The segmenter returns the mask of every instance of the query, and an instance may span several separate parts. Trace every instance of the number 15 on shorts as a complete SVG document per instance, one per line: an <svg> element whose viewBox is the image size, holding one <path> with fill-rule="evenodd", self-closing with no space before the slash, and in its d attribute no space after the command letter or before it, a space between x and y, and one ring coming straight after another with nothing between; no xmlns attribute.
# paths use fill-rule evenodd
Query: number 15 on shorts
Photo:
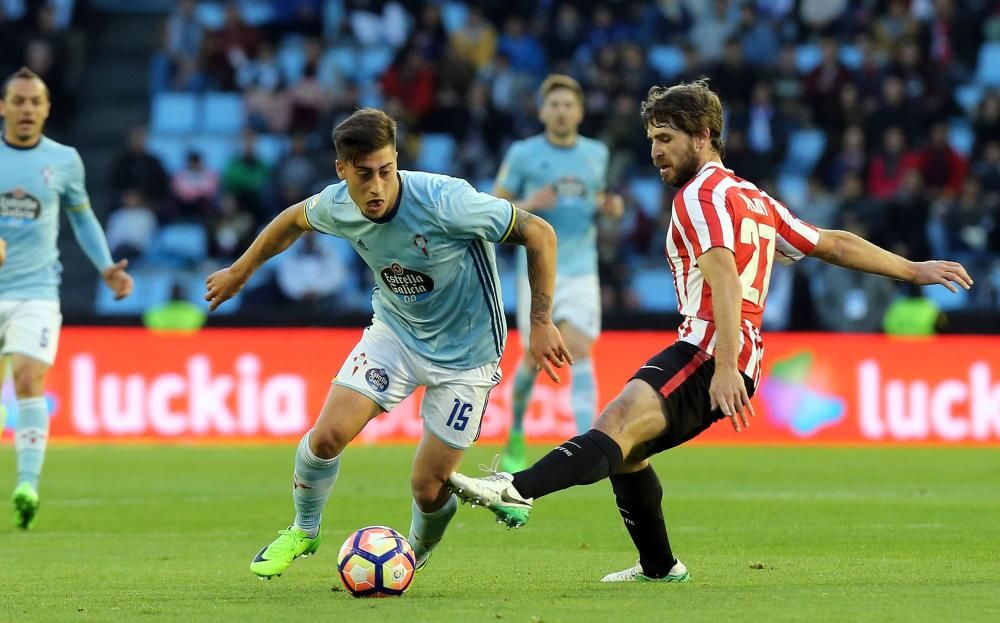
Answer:
<svg viewBox="0 0 1000 623"><path fill-rule="evenodd" d="M454 399L453 407L445 426L453 428L458 431L464 431L469 421L469 413L473 408L471 404L461 402L459 399Z"/></svg>

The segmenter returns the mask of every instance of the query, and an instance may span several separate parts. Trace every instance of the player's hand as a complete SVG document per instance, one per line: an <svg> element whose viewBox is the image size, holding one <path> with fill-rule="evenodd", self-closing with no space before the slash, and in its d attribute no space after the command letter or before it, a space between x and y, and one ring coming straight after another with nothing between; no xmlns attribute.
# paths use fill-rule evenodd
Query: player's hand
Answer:
<svg viewBox="0 0 1000 623"><path fill-rule="evenodd" d="M546 185L538 189L529 197L527 202L529 211L542 211L551 209L556 203L558 196L551 186Z"/></svg>
<svg viewBox="0 0 1000 623"><path fill-rule="evenodd" d="M115 293L115 300L122 300L131 294L133 289L133 279L125 270L128 264L128 259L123 259L101 271L101 276L106 285Z"/></svg>
<svg viewBox="0 0 1000 623"><path fill-rule="evenodd" d="M4 264L6 259L7 249L6 241L0 237L0 267Z"/></svg>
<svg viewBox="0 0 1000 623"><path fill-rule="evenodd" d="M749 416L754 416L754 412L747 392L743 377L736 368L721 368L717 367L710 384L709 392L711 407L713 411L717 408L721 410L725 416L729 417L737 433L741 431L741 421L744 428L749 428Z"/></svg>
<svg viewBox="0 0 1000 623"><path fill-rule="evenodd" d="M206 293L204 297L209 303L209 311L214 311L219 305L235 296L242 288L250 276L246 273L231 266L211 274L206 280Z"/></svg>
<svg viewBox="0 0 1000 623"><path fill-rule="evenodd" d="M621 195L614 193L606 193L600 209L604 215L617 219L623 217L625 206L624 200Z"/></svg>
<svg viewBox="0 0 1000 623"><path fill-rule="evenodd" d="M560 378L553 367L562 368L566 363L573 364L572 358L557 327L550 321L546 323L533 323L530 330L529 349L538 369L544 370L553 381L560 382Z"/></svg>
<svg viewBox="0 0 1000 623"><path fill-rule="evenodd" d="M958 291L953 282L966 290L970 289L974 282L963 266L959 263L950 261L934 260L935 261L917 262L913 263L914 275L911 282L917 285L923 285L940 284L955 293Z"/></svg>

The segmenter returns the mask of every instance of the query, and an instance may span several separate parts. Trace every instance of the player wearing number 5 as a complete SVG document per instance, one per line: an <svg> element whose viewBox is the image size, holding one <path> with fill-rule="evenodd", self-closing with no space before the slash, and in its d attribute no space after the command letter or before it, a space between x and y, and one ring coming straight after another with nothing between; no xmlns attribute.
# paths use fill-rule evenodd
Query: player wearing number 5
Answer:
<svg viewBox="0 0 1000 623"><path fill-rule="evenodd" d="M296 453L292 492L296 513L293 525L257 554L249 566L260 578L280 575L297 557L313 553L319 545L321 513L338 475L341 452L371 419L396 406L419 386L427 387L420 410L425 431L416 452L411 479L413 502L409 539L421 567L455 513L457 501L446 489L447 478L477 438L490 391L500 380L499 360L505 344L506 328L493 242L526 246L532 298L531 353L556 381L555 369L571 359L550 316L555 277L556 241L552 228L539 218L516 209L509 201L475 191L467 182L447 176L396 170L396 123L382 111L367 108L354 113L332 132L341 182L284 211L269 224L240 259L206 280L211 310L236 294L261 263L290 246L304 231L312 230L347 239L374 273L373 321L338 373L314 428L303 436Z"/></svg>
<svg viewBox="0 0 1000 623"><path fill-rule="evenodd" d="M17 459L17 485L13 495L14 524L28 530L36 523L39 506L38 486L48 438L49 416L44 390L46 374L55 360L62 319L59 296L61 267L57 243L60 210L65 211L79 245L119 300L130 294L134 283L125 271L126 259L113 263L101 225L91 210L84 180L84 167L77 150L47 138L42 132L50 110L49 92L44 82L33 72L24 67L4 80L0 113L4 119L3 140L0 146L0 329L0 356L10 356L18 410L15 440Z"/></svg>
<svg viewBox="0 0 1000 623"><path fill-rule="evenodd" d="M605 577L603 582L689 580L687 569L672 553L661 508L662 488L648 457L690 440L726 416L737 432L748 427L753 413L750 401L759 380L764 352L760 328L773 259L794 261L810 256L835 265L919 284L970 287L973 281L959 263L943 261L913 263L847 232L816 229L793 216L783 205L723 165L722 104L704 81L664 88L652 87L641 109L653 161L666 184L678 187L666 240L666 259L673 276L682 320L677 342L652 357L638 369L619 395L604 409L592 430L562 444L525 471L472 479L457 473L450 480L462 497L484 504L509 525L527 522L532 500L578 484L588 484L610 477L619 510L640 556L638 564Z"/></svg>

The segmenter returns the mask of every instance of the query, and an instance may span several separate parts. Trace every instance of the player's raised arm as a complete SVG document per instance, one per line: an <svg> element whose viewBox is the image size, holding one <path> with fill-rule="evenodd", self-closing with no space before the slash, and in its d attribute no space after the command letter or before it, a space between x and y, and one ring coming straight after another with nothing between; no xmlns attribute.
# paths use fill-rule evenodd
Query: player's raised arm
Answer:
<svg viewBox="0 0 1000 623"><path fill-rule="evenodd" d="M553 297L555 286L557 242L554 230L546 221L523 210L515 208L514 220L510 232L500 242L507 244L517 244L526 247L528 276L531 293L530 318L531 322L530 341L530 352L536 363L557 383L560 379L552 366L561 367L567 362L572 364L572 358L551 318Z"/></svg>
<svg viewBox="0 0 1000 623"><path fill-rule="evenodd" d="M884 276L920 285L940 284L953 292L957 292L956 284L968 290L974 283L964 267L958 262L939 260L915 262L884 249L854 234L846 231L820 229L818 242L809 255L828 263L850 269Z"/></svg>
<svg viewBox="0 0 1000 623"><path fill-rule="evenodd" d="M234 296L240 291L250 277L264 262L287 249L306 231L312 229L305 214L307 201L303 201L285 209L264 228L245 252L230 266L214 273L207 278L205 300L209 302L209 308L212 312L220 305ZM318 196L314 196L310 201L316 201Z"/></svg>

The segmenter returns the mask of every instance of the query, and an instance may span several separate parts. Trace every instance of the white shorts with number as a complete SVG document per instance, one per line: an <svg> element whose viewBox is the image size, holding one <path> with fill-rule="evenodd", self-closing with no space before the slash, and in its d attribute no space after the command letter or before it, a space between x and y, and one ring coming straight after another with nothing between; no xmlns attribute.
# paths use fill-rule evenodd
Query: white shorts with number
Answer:
<svg viewBox="0 0 1000 623"><path fill-rule="evenodd" d="M458 370L441 367L409 348L384 323L376 322L365 330L363 337L345 361L344 365L333 382L366 395L388 412L421 386L427 387L419 410L426 430L449 446L460 449L469 448L478 438L490 391L499 383L501 376L498 360L470 370Z"/></svg>
<svg viewBox="0 0 1000 623"><path fill-rule="evenodd" d="M62 316L59 302L55 300L30 299L26 300L0 300L0 354L5 355L16 353L27 355L51 366L55 360L62 321Z"/></svg>
<svg viewBox="0 0 1000 623"><path fill-rule="evenodd" d="M598 339L601 328L601 296L598 276L594 274L587 275L557 275L553 304L552 319L555 324L566 321L593 340ZM526 275L518 275L517 324L522 342L526 348L529 342L531 293L529 281Z"/></svg>

